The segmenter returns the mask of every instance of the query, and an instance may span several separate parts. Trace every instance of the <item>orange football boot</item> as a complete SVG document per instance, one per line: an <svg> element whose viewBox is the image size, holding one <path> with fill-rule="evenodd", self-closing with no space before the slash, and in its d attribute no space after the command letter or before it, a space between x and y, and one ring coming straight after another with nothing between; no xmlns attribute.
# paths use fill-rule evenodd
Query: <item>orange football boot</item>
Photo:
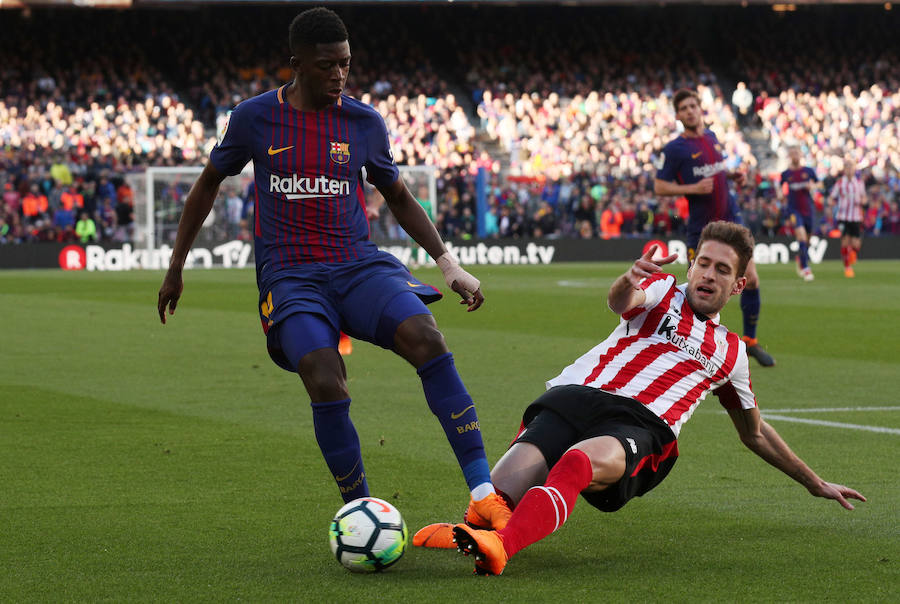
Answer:
<svg viewBox="0 0 900 604"><path fill-rule="evenodd" d="M458 550L465 555L475 555L475 573L485 575L501 575L508 560L503 544L503 537L495 531L490 531L475 529L465 524L459 524L454 527L453 532Z"/></svg>
<svg viewBox="0 0 900 604"><path fill-rule="evenodd" d="M505 527L512 513L504 498L494 492L486 497L477 501L471 500L464 516L465 522L471 526L479 529L488 530L500 530Z"/></svg>
<svg viewBox="0 0 900 604"><path fill-rule="evenodd" d="M342 356L346 356L351 354L353 349L352 339L345 333L341 332L338 347L339 354Z"/></svg>
<svg viewBox="0 0 900 604"><path fill-rule="evenodd" d="M413 545L419 547L447 549L452 549L456 547L453 537L453 529L454 525L451 523L437 523L428 525L417 531L413 537Z"/></svg>

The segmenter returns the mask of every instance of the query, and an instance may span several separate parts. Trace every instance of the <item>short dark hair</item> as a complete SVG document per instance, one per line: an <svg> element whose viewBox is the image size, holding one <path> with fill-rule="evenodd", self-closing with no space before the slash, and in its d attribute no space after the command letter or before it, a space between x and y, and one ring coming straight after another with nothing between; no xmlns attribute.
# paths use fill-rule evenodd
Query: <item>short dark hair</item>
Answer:
<svg viewBox="0 0 900 604"><path fill-rule="evenodd" d="M681 102L688 98L695 98L699 105L700 101L698 93L694 90L685 88L681 88L674 93L673 100L673 106L676 112L678 111L678 108Z"/></svg>
<svg viewBox="0 0 900 604"><path fill-rule="evenodd" d="M289 29L289 47L292 54L297 55L304 49L313 48L316 44L342 42L349 39L347 28L341 18L333 11L324 7L317 7L303 11L292 20Z"/></svg>
<svg viewBox="0 0 900 604"><path fill-rule="evenodd" d="M738 257L737 277L744 276L748 263L752 259L755 245L754 239L750 231L745 227L735 223L723 221L714 221L706 225L702 231L697 248L698 253L704 242L709 240L718 241L733 248Z"/></svg>

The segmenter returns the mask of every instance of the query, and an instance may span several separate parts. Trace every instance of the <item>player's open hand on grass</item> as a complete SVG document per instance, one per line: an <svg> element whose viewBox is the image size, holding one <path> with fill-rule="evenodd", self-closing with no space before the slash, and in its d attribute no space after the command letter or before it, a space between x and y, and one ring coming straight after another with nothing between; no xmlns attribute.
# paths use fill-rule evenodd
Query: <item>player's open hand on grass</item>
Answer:
<svg viewBox="0 0 900 604"><path fill-rule="evenodd" d="M183 290L183 281L180 271L174 272L171 270L167 272L158 294L158 312L162 324L166 324L166 307L168 306L170 316L174 313L179 299Z"/></svg>
<svg viewBox="0 0 900 604"><path fill-rule="evenodd" d="M866 498L861 494L855 490L840 484L824 482L808 489L812 495L835 500L848 510L853 510L854 506L846 498L850 498L865 502Z"/></svg>
<svg viewBox="0 0 900 604"><path fill-rule="evenodd" d="M652 260L658 246L654 244L636 261L625 275L628 280L635 289L639 289L642 281L656 273L660 273L663 265L673 262L677 259L678 255L673 253L666 257L658 260Z"/></svg>
<svg viewBox="0 0 900 604"><path fill-rule="evenodd" d="M460 304L466 304L469 312L476 310L484 303L484 296L480 289L480 281L462 268L456 258L450 252L446 252L436 260L438 266L441 270L448 286L461 296Z"/></svg>

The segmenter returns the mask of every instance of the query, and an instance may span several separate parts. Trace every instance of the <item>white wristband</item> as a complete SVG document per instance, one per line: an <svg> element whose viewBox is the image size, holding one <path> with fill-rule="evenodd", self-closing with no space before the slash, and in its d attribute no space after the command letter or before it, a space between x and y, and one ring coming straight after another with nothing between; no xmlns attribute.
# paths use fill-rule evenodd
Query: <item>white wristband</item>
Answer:
<svg viewBox="0 0 900 604"><path fill-rule="evenodd" d="M464 288L467 292L473 293L479 289L480 285L480 281L476 278L460 267L458 259L448 251L435 260L442 273L448 286L452 287L452 283L456 282Z"/></svg>

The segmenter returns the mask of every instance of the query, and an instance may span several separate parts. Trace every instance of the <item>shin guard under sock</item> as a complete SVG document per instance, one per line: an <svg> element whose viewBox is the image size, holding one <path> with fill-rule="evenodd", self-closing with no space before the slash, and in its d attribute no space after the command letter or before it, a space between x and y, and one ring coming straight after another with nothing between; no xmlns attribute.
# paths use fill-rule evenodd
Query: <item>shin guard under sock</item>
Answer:
<svg viewBox="0 0 900 604"><path fill-rule="evenodd" d="M349 417L350 399L331 402L311 402L315 435L321 451L345 502L369 495L368 487L362 459L359 439L356 431Z"/></svg>

